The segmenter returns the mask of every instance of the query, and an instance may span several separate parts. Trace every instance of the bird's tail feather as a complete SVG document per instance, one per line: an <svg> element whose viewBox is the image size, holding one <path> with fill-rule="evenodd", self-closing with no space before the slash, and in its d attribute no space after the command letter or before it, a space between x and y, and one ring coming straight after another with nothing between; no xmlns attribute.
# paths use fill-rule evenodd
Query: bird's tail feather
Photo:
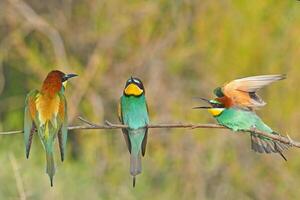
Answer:
<svg viewBox="0 0 300 200"><path fill-rule="evenodd" d="M133 153L131 153L130 160L130 173L133 177L133 187L135 187L135 181L136 183L135 179L137 179L134 177L142 172L141 157L140 153L136 155Z"/></svg>
<svg viewBox="0 0 300 200"><path fill-rule="evenodd" d="M46 160L47 164L46 169L46 173L49 175L51 187L53 187L53 179L55 172L55 166L54 161L53 152L46 152Z"/></svg>
<svg viewBox="0 0 300 200"><path fill-rule="evenodd" d="M283 151L289 148L289 145L286 144L278 141L270 140L272 139L261 138L260 136L253 134L251 134L251 147L255 152L262 153L278 153L282 156L284 160L287 160L285 156L283 155Z"/></svg>

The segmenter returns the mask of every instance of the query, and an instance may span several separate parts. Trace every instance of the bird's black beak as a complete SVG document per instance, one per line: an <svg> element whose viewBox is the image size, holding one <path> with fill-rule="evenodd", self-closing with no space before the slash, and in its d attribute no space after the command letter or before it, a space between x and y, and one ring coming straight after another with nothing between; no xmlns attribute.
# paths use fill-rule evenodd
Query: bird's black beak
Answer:
<svg viewBox="0 0 300 200"><path fill-rule="evenodd" d="M77 74L66 74L63 78L62 82L64 82L71 78L78 76Z"/></svg>
<svg viewBox="0 0 300 200"><path fill-rule="evenodd" d="M211 106L201 106L193 107L193 109L208 109L212 108L212 105L211 103L208 99L200 97L196 99L199 99L211 105Z"/></svg>

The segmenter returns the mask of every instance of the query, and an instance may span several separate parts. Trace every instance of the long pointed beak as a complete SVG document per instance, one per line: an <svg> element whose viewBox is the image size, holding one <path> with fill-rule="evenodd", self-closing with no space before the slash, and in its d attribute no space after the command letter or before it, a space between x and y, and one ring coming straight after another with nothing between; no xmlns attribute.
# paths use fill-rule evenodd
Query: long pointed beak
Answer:
<svg viewBox="0 0 300 200"><path fill-rule="evenodd" d="M199 99L209 104L211 104L209 100L210 99L208 99L201 97L196 97L196 99Z"/></svg>
<svg viewBox="0 0 300 200"><path fill-rule="evenodd" d="M67 74L66 77L68 79L78 76L77 74Z"/></svg>
<svg viewBox="0 0 300 200"><path fill-rule="evenodd" d="M211 106L196 106L198 107L193 107L193 109L209 109L213 107ZM197 99L199 99L209 104L210 105L211 105L210 101L208 99L201 97L197 97Z"/></svg>
<svg viewBox="0 0 300 200"><path fill-rule="evenodd" d="M196 107L191 108L193 109L211 109L213 107L205 106L198 106Z"/></svg>
<svg viewBox="0 0 300 200"><path fill-rule="evenodd" d="M63 78L63 82L66 81L71 78L78 76L77 74L66 74Z"/></svg>

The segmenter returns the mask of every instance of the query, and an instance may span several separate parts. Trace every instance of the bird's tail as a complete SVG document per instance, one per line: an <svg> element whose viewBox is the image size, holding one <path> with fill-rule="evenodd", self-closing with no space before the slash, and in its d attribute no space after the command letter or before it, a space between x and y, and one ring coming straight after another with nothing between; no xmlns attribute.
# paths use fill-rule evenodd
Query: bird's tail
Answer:
<svg viewBox="0 0 300 200"><path fill-rule="evenodd" d="M251 134L251 146L253 151L260 153L279 153L282 157L283 159L287 161L286 157L283 155L283 151L289 148L289 145L286 144L279 141L271 140L272 139L263 138L260 136L253 134ZM274 132L273 134L279 134Z"/></svg>
<svg viewBox="0 0 300 200"><path fill-rule="evenodd" d="M130 173L133 177L133 187L135 187L136 177L136 175L140 174L142 172L141 157L140 153L137 154L131 153L130 160Z"/></svg>
<svg viewBox="0 0 300 200"><path fill-rule="evenodd" d="M46 152L46 160L47 164L46 169L46 173L49 175L51 187L53 187L53 179L55 172L55 166L54 161L53 152Z"/></svg>

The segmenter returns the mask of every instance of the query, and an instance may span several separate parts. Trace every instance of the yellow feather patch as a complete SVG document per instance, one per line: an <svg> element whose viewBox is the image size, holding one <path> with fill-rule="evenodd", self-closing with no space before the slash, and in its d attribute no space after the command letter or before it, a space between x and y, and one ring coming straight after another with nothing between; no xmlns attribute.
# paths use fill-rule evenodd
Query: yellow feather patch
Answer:
<svg viewBox="0 0 300 200"><path fill-rule="evenodd" d="M138 96L142 94L143 92L143 90L141 89L136 85L132 83L130 84L125 88L124 93L127 95L131 95Z"/></svg>
<svg viewBox="0 0 300 200"><path fill-rule="evenodd" d="M67 85L67 81L64 81L63 84L63 85L66 90Z"/></svg>
<svg viewBox="0 0 300 200"><path fill-rule="evenodd" d="M214 116L215 118L215 116L219 116L224 110L224 108L211 108L207 110Z"/></svg>
<svg viewBox="0 0 300 200"><path fill-rule="evenodd" d="M60 99L58 95L53 98L49 98L48 96L43 95L39 95L37 99L36 100L36 108L38 113L38 117L40 121L41 124L39 125L44 125L44 124L52 119L52 118L57 116L59 109L60 103Z"/></svg>
<svg viewBox="0 0 300 200"><path fill-rule="evenodd" d="M49 129L48 124L50 123L46 123L45 127L45 131L44 134L46 140L49 139Z"/></svg>

